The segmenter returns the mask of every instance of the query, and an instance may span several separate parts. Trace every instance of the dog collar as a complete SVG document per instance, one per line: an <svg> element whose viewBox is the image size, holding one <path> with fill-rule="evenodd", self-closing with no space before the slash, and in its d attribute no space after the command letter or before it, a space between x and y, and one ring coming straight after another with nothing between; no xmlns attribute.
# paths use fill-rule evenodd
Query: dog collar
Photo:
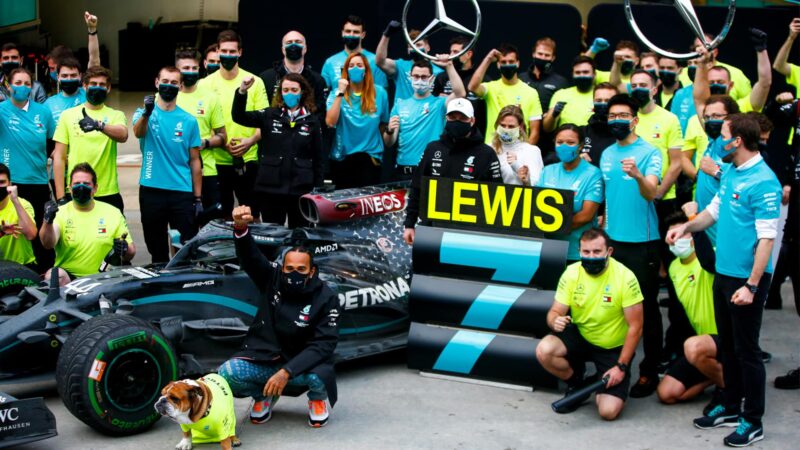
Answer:
<svg viewBox="0 0 800 450"><path fill-rule="evenodd" d="M209 402L208 406L203 416L201 417L203 418L207 417L210 413L211 407L212 406L211 402Z"/></svg>

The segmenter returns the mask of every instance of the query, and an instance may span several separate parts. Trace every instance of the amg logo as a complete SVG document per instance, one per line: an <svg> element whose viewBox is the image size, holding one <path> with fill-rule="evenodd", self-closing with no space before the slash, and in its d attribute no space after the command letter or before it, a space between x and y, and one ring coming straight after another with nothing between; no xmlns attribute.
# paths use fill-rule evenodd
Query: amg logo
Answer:
<svg viewBox="0 0 800 450"><path fill-rule="evenodd" d="M211 286L215 285L215 281L213 280L209 280L207 281L200 281L196 282L186 283L181 287L185 289L188 288L207 286Z"/></svg>
<svg viewBox="0 0 800 450"><path fill-rule="evenodd" d="M370 306L385 302L396 300L410 293L410 288L404 277L398 277L396 280L370 287L353 290L338 294L341 307L345 309L352 309Z"/></svg>

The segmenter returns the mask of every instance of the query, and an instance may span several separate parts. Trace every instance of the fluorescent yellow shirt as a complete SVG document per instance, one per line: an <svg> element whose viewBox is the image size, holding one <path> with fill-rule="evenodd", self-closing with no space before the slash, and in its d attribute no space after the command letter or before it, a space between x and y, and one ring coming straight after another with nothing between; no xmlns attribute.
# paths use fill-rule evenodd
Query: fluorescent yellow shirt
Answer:
<svg viewBox="0 0 800 450"><path fill-rule="evenodd" d="M210 139L214 133L213 129L223 128L225 125L225 120L221 105L214 92L197 86L199 87L192 93L180 92L177 98L177 105L184 110L196 118L199 127L201 139ZM217 175L216 162L213 148L208 148L201 151L201 156L203 164L202 170L203 176L212 176Z"/></svg>
<svg viewBox="0 0 800 450"><path fill-rule="evenodd" d="M596 277L588 275L579 262L569 265L560 278L555 297L557 302L569 307L572 320L583 337L590 343L601 348L611 349L623 346L628 330L628 326L623 309L642 302L643 298L637 279L631 271L613 258L609 258L608 268L602 274Z"/></svg>
<svg viewBox="0 0 800 450"><path fill-rule="evenodd" d="M786 79L787 84L794 86L796 91L795 94L796 99L800 94L800 66L793 64L789 64L790 68L790 72Z"/></svg>
<svg viewBox="0 0 800 450"><path fill-rule="evenodd" d="M250 137L256 133L256 129L242 126L233 122L230 114L235 93L241 85L242 80L248 77L254 77L254 83L248 91L246 110L250 111L263 109L268 107L268 99L263 81L260 77L256 76L249 72L239 68L237 75L233 80L226 80L221 76L223 71L219 70L203 79L198 89L208 89L215 93L222 108L228 142L233 138L245 138ZM217 165L232 165L232 157L224 148L213 149ZM257 154L258 144L251 147L243 156L244 162L257 161Z"/></svg>
<svg viewBox="0 0 800 450"><path fill-rule="evenodd" d="M97 273L102 262L113 246L113 240L127 233L126 242L133 243L124 218L118 209L109 204L94 200L94 208L90 211L79 211L74 207L74 202L70 202L60 207L54 221L59 230L59 239L55 247L55 265L78 277Z"/></svg>
<svg viewBox="0 0 800 450"><path fill-rule="evenodd" d="M717 334L717 330L714 311L713 290L714 275L704 270L696 257L690 263L684 264L677 258L670 264L669 275L675 288L678 299L683 306L689 321L697 335L712 334Z"/></svg>
<svg viewBox="0 0 800 450"><path fill-rule="evenodd" d="M119 193L117 169L117 142L105 134L99 131L84 133L78 124L83 118L84 109L88 116L109 125L117 125L128 126L123 112L111 108L105 105L100 110L92 110L83 104L63 111L56 127L53 140L67 145L67 175L69 175L74 167L80 163L86 162L90 164L96 173L98 182L96 196L106 196Z"/></svg>
<svg viewBox="0 0 800 450"><path fill-rule="evenodd" d="M556 127L567 123L571 123L580 126L588 125L588 119L592 116L594 107L593 98L593 91L591 90L585 93L578 91L577 87L571 87L558 90L554 94L550 103L551 107L555 106L557 102L564 102L566 103L562 112L557 119Z"/></svg>
<svg viewBox="0 0 800 450"><path fill-rule="evenodd" d="M506 85L502 79L480 84L487 89L484 98L487 108L487 128L485 134L485 143L491 144L496 129L495 123L499 113L502 108L509 105L518 105L522 110L526 123L526 128L531 120L540 120L543 114L540 99L537 91L519 79L515 85Z"/></svg>
<svg viewBox="0 0 800 450"><path fill-rule="evenodd" d="M212 443L217 443L229 437L236 435L235 429L236 421L234 406L234 397L227 381L218 374L209 374L199 379L211 390L211 403L208 415L190 425L180 424L182 431L191 431L193 444Z"/></svg>
<svg viewBox="0 0 800 450"><path fill-rule="evenodd" d="M610 82L610 71L595 70L596 75L595 78L595 85L605 82ZM625 84L626 86L630 84L631 75L626 76L620 75L621 82Z"/></svg>
<svg viewBox="0 0 800 450"><path fill-rule="evenodd" d="M685 152L693 152L693 164L699 172L703 155L710 143L709 138L700 122L698 117L695 115L689 119L684 139L684 145L682 150ZM693 183L693 199L697 187L697 183ZM685 157L689 157L687 154Z"/></svg>
<svg viewBox="0 0 800 450"><path fill-rule="evenodd" d="M674 148L682 149L684 144L679 120L676 115L657 105L650 113L646 114L641 110L638 112L639 122L635 131L641 138L655 147L660 151L663 160L662 169L662 180L669 167L669 149ZM675 198L675 185L673 184L662 199L667 200Z"/></svg>
<svg viewBox="0 0 800 450"><path fill-rule="evenodd" d="M34 255L31 242L22 235L16 237L9 235L0 237L0 260L11 261L21 264L28 264L33 263L37 260ZM7 196L5 207L0 208L0 221L9 224L19 224L19 218L15 206ZM32 205L24 199L18 198L21 205L32 221L34 221L34 211Z"/></svg>

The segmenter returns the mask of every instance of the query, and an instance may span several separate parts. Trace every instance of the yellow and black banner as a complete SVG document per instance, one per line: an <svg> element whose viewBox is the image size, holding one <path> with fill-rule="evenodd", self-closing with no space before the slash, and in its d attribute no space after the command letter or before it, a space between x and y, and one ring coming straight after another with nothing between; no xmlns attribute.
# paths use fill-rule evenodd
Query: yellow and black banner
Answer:
<svg viewBox="0 0 800 450"><path fill-rule="evenodd" d="M424 177L421 193L420 215L422 219L434 222L446 222L456 225L480 228L497 232L504 230L523 231L534 233L549 233L566 234L570 232L573 213L573 191L560 189L529 187L496 183L478 182L451 179Z"/></svg>

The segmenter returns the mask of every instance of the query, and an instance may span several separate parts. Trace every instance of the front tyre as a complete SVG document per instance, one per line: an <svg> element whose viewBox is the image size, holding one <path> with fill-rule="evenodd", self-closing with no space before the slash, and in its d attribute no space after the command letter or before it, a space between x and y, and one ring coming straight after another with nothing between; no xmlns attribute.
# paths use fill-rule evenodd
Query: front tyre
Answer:
<svg viewBox="0 0 800 450"><path fill-rule="evenodd" d="M59 355L56 370L59 394L68 410L76 417L99 432L114 436L121 436L137 434L151 427L160 417L153 407L163 386L177 378L178 370L175 353L170 344L159 331L145 321L129 315L108 314L93 318L76 328L65 344Z"/></svg>

